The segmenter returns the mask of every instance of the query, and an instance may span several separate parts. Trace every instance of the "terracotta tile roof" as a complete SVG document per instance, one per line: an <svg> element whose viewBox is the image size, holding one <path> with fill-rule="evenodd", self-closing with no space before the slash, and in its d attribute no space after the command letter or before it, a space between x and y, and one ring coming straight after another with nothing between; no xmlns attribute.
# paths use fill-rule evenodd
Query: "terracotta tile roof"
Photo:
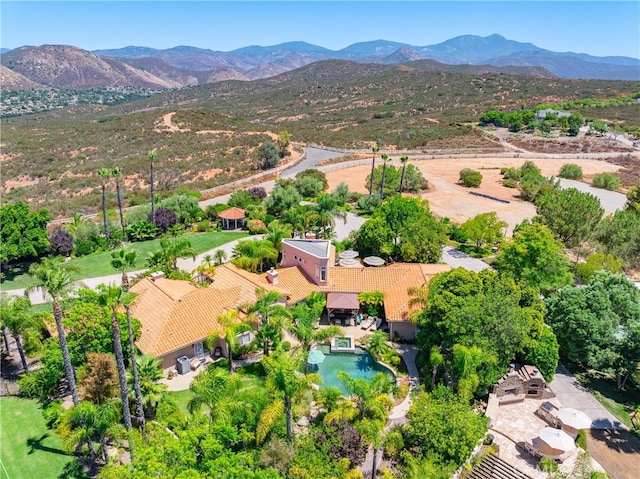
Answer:
<svg viewBox="0 0 640 479"><path fill-rule="evenodd" d="M236 207L231 207L219 213L218 216L221 218L231 220L238 220L246 218L246 213L243 209Z"/></svg>
<svg viewBox="0 0 640 479"><path fill-rule="evenodd" d="M284 296L289 296L289 291L279 285L275 286L268 282L266 277L266 273L258 274L249 272L237 267L231 263L225 263L217 268L210 287L218 289L225 289L239 286L243 288L244 294L249 297L248 301L256 301L255 288L261 288L267 291L275 291ZM283 270L278 270L280 275Z"/></svg>
<svg viewBox="0 0 640 479"><path fill-rule="evenodd" d="M136 344L142 352L158 357L203 339L222 328L216 318L228 309L234 309L238 303L242 289L238 287L222 291L211 288L200 289L188 282L163 279L158 283L146 277L130 289L139 295L131 309L131 314L142 323L142 333Z"/></svg>

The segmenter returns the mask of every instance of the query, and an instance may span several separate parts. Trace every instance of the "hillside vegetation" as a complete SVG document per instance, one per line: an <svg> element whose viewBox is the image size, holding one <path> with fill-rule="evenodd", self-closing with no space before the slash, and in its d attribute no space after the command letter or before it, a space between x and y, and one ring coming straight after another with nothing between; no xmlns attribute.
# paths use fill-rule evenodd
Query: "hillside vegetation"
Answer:
<svg viewBox="0 0 640 479"><path fill-rule="evenodd" d="M34 205L48 206L55 215L94 212L99 208L100 180L96 172L101 167L122 168L129 204L146 199L148 169L147 152L156 148L160 192L180 186L196 190L211 187L251 174L258 168L255 151L260 144L286 129L295 142L308 142L340 147L369 149L376 139L386 148L432 150L451 149L475 151L496 151L496 145L471 126L482 112L490 108L511 110L584 98L612 98L640 91L640 82L552 79L540 77L485 73L472 66L464 74L457 71L430 71L434 65L425 61L402 65L364 64L333 60L313 64L272 78L251 82L229 81L187 88L109 107L88 105L4 120L2 138L3 195L6 202L23 198ZM584 116L620 122L630 127L640 127L639 105L585 109ZM164 115L175 112L171 120L178 128L172 131L163 124Z"/></svg>

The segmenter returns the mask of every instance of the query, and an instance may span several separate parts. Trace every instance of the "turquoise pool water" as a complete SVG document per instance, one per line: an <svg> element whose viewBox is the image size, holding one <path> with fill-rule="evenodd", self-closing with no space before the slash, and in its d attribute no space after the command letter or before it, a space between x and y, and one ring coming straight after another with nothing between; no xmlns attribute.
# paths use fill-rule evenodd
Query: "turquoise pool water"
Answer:
<svg viewBox="0 0 640 479"><path fill-rule="evenodd" d="M328 353L325 348L321 348L325 354L325 358L323 362L318 365L316 372L320 374L324 382L322 387L328 387L333 386L338 387L346 396L347 392L343 384L338 378L338 372L343 371L351 375L352 377L369 379L373 377L376 373L381 372L390 375L395 381L395 377L389 369L376 362L368 352L359 350L354 353Z"/></svg>

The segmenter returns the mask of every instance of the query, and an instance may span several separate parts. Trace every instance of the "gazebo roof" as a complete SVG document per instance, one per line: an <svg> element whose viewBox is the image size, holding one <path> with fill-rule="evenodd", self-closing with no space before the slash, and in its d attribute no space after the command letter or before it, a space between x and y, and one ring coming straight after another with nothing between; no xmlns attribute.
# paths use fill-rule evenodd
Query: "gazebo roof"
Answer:
<svg viewBox="0 0 640 479"><path fill-rule="evenodd" d="M238 220L246 218L246 213L243 209L236 207L231 207L219 213L218 216L221 218L229 220Z"/></svg>
<svg viewBox="0 0 640 479"><path fill-rule="evenodd" d="M354 293L335 293L331 292L327 294L327 300L326 307L329 309L359 309L359 305L358 294Z"/></svg>

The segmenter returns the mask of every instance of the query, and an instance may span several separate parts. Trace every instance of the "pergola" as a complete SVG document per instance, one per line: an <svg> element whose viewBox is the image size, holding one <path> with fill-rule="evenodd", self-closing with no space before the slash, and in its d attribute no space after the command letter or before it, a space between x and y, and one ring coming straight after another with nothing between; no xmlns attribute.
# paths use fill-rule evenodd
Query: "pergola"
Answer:
<svg viewBox="0 0 640 479"><path fill-rule="evenodd" d="M243 226L246 216L246 212L242 208L232 207L227 209L220 212L218 216L222 219L222 228L225 230L236 229Z"/></svg>

